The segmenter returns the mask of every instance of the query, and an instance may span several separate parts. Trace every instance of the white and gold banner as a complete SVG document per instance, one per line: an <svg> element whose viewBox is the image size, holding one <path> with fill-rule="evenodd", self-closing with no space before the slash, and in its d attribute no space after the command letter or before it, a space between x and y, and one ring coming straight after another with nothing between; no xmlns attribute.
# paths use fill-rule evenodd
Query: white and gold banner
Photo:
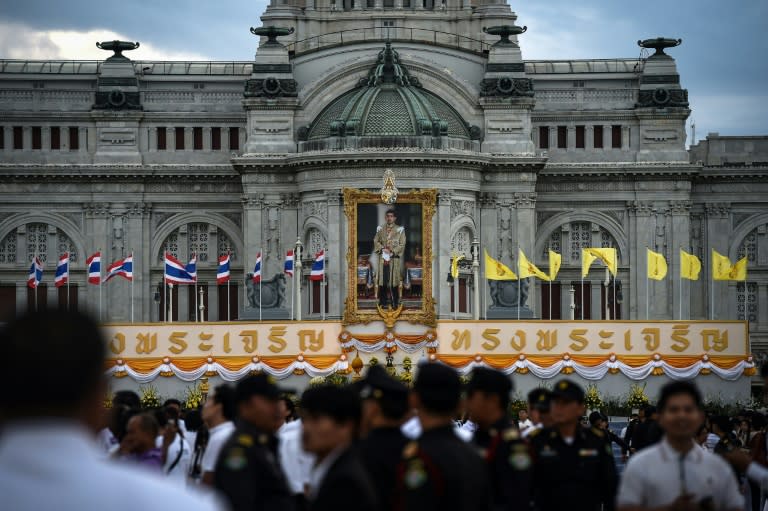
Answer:
<svg viewBox="0 0 768 511"><path fill-rule="evenodd" d="M104 326L108 351L107 373L117 377L128 376L144 384L160 376L175 376L188 382L204 376L218 375L229 381L235 381L252 372L263 371L281 379L296 373L320 376L349 371L348 352L356 350L369 353L403 351L407 353L426 352L431 360L439 360L466 374L477 366L493 367L508 373L532 373L541 378L553 378L560 374L576 373L587 379L598 380L609 374L620 373L636 381L652 375L665 375L679 379L713 373L728 381L756 373L750 352L746 322L674 321L650 322L622 321L439 321L437 328L406 333L407 325L398 325L397 331L371 328L356 333L355 328L328 321L287 322L273 322L109 324Z"/></svg>

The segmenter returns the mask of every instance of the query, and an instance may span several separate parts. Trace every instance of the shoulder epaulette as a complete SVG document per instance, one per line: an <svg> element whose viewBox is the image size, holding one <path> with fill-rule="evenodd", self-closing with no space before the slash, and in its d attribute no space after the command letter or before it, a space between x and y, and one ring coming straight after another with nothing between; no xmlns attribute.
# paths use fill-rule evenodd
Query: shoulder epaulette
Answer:
<svg viewBox="0 0 768 511"><path fill-rule="evenodd" d="M538 428L531 430L527 435L528 438L532 438L537 436L538 435L539 435L542 430L541 428Z"/></svg>
<svg viewBox="0 0 768 511"><path fill-rule="evenodd" d="M502 439L507 442L517 440L520 438L520 434L518 430L514 428L508 428L502 432Z"/></svg>
<svg viewBox="0 0 768 511"><path fill-rule="evenodd" d="M242 446L247 447L252 447L254 443L254 440L252 436L248 434L239 434L237 437L237 443Z"/></svg>
<svg viewBox="0 0 768 511"><path fill-rule="evenodd" d="M398 233L400 233L404 232L404 226L400 226L398 229Z"/></svg>
<svg viewBox="0 0 768 511"><path fill-rule="evenodd" d="M382 226L380 225L378 226L377 227L376 231L377 233L380 232L382 230Z"/></svg>
<svg viewBox="0 0 768 511"><path fill-rule="evenodd" d="M412 441L407 443L404 448L402 454L403 459L408 459L413 458L417 454L419 447L417 441Z"/></svg>

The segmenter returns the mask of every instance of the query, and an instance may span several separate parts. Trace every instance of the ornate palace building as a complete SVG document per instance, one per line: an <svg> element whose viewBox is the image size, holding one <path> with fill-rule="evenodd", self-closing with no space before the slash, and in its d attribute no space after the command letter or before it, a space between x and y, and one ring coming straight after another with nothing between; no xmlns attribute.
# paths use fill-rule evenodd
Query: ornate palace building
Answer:
<svg viewBox="0 0 768 511"><path fill-rule="evenodd" d="M241 317L246 297L243 281L261 252L265 280L282 272L284 254L300 239L304 247L302 306L304 319L320 319L322 303L329 318L342 318L349 289L349 233L343 188L379 190L385 170L392 170L399 190L437 189L434 220L425 238L432 248L432 291L437 318L472 318L475 287L480 295L481 318L492 299L485 285L473 286L471 270L460 268L458 301L447 282L452 253L462 253L471 261L474 240L493 257L514 268L519 248L546 271L549 248L562 254L562 270L553 285L534 282L527 301L536 317L602 319L747 319L754 351L768 350L768 138L710 136L687 151L685 123L691 112L684 78L677 73L673 39L644 40L641 57L604 60L525 60L525 28L504 0L272 0L254 34L255 60L247 62L152 62L131 60L128 43L104 43L105 61L0 61L0 307L5 318L35 303L25 278L34 253L46 264L37 303L66 303L67 289L52 286L57 256L68 250L71 260L70 305L99 310L99 286L87 285L86 257L100 249L103 265L134 253L134 317L145 322L165 319L166 291L162 289L163 255L166 250L184 262L195 252L206 320ZM581 281L581 248L614 247L618 250L620 293L614 298L601 267ZM131 284L117 278L102 287L101 316L106 321L128 321L131 313ZM734 260L748 256L748 282L711 282L709 252L712 248ZM179 285L172 290L172 318L184 321L195 318L195 288ZM679 249L697 254L704 263L699 281L679 280ZM646 276L646 247L663 254L670 265L667 279L649 282ZM321 285L308 279L310 258L320 249L326 249L327 299L321 299ZM231 287L216 285L217 256L231 251L233 280ZM406 268L422 265L417 253L409 252ZM371 217L369 232L372 241L378 219Z"/></svg>

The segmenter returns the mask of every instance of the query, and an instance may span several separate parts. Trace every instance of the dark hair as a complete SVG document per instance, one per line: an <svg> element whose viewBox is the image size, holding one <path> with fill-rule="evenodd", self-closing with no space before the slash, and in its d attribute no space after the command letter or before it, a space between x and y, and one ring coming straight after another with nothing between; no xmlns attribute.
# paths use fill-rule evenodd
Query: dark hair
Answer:
<svg viewBox="0 0 768 511"><path fill-rule="evenodd" d="M125 436L127 428L127 424L131 417L132 417L138 413L138 409L132 408L125 405L120 405L114 406L113 404L110 415L110 421L109 428L118 442L121 442Z"/></svg>
<svg viewBox="0 0 768 511"><path fill-rule="evenodd" d="M663 411L665 408L669 399L673 396L685 394L692 398L696 407L702 410L703 406L703 402L701 394L696 385L688 381L674 381L663 386L660 392L658 403L658 409ZM648 415L646 411L646 418ZM653 410L655 413L655 408Z"/></svg>
<svg viewBox="0 0 768 511"><path fill-rule="evenodd" d="M187 431L193 432L197 432L203 424L201 411L197 410L189 410L185 417L185 424Z"/></svg>
<svg viewBox="0 0 768 511"><path fill-rule="evenodd" d="M407 394L405 394L402 398L388 397L376 400L381 410L381 412L386 419L399 420L403 419L410 409L408 401Z"/></svg>
<svg viewBox="0 0 768 511"><path fill-rule="evenodd" d="M391 214L397 217L397 213L395 209L389 209L385 212L385 216L389 214Z"/></svg>
<svg viewBox="0 0 768 511"><path fill-rule="evenodd" d="M731 423L730 419L726 416L722 415L718 415L710 418L710 424L717 427L721 432L725 433L729 433L731 429Z"/></svg>
<svg viewBox="0 0 768 511"><path fill-rule="evenodd" d="M141 404L139 395L136 392L128 390L121 390L116 392L113 398L113 406L117 406L122 405L126 406L131 409L137 410L141 409Z"/></svg>
<svg viewBox="0 0 768 511"><path fill-rule="evenodd" d="M138 420L141 429L146 432L150 433L153 437L157 437L159 433L160 426L154 412L144 412L135 416Z"/></svg>
<svg viewBox="0 0 768 511"><path fill-rule="evenodd" d="M105 343L98 325L89 317L82 313L59 310L42 310L37 312L28 312L9 322L0 332L0 345L3 349L4 363L3 376L9 382L25 382L9 391L0 393L0 417L6 418L47 416L72 417L77 416L80 405L96 397L104 382ZM75 377L60 378L53 384L46 378L29 378L29 361L33 361L42 374L50 374L63 367Z"/></svg>
<svg viewBox="0 0 768 511"><path fill-rule="evenodd" d="M280 397L280 400L284 402L287 409L289 413L288 417L286 418L286 422L292 421L296 419L296 406L294 402L289 395L284 395Z"/></svg>
<svg viewBox="0 0 768 511"><path fill-rule="evenodd" d="M427 363L419 366L419 371L414 384L413 391L419 398L422 407L425 411L437 414L454 414L461 398L461 383L457 372L449 367L439 363Z"/></svg>
<svg viewBox="0 0 768 511"><path fill-rule="evenodd" d="M180 410L182 407L182 405L181 401L175 398L169 398L163 403L163 407L167 407L170 405L175 405L179 407Z"/></svg>
<svg viewBox="0 0 768 511"><path fill-rule="evenodd" d="M355 394L352 390L346 387L338 387L330 385L324 385L311 388L305 391L302 397L301 406L305 414L312 416L328 416L338 423L342 423L350 421L354 422L356 427L359 422L361 414L361 404L359 396Z"/></svg>
<svg viewBox="0 0 768 511"><path fill-rule="evenodd" d="M223 384L214 388L214 393L213 397L215 404L222 404L222 414L224 418L231 421L235 419L237 415L237 402L235 390L231 385Z"/></svg>

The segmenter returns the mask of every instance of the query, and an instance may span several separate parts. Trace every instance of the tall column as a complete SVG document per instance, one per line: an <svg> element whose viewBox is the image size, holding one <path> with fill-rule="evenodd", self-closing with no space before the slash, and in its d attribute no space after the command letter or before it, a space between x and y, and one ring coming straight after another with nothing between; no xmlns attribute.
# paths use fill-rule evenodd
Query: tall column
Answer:
<svg viewBox="0 0 768 511"><path fill-rule="evenodd" d="M30 151L32 147L32 130L30 126L24 126L22 136L23 134L23 151Z"/></svg>
<svg viewBox="0 0 768 511"><path fill-rule="evenodd" d="M497 197L495 193L481 193L479 198L480 212L480 218L478 227L479 231L480 247L480 276L479 289L481 300L480 306L481 318L485 318L488 307L492 304L490 297L489 283L485 278L486 269L484 255L486 251L492 257L497 258L497 234L498 216L496 206Z"/></svg>
<svg viewBox="0 0 768 511"><path fill-rule="evenodd" d="M622 150L626 150L625 151L630 149L630 127L625 125L623 125L621 129L622 135Z"/></svg>
<svg viewBox="0 0 768 511"><path fill-rule="evenodd" d="M612 149L612 125L603 125L603 149L608 150Z"/></svg>
<svg viewBox="0 0 768 511"><path fill-rule="evenodd" d="M206 126L202 128L203 146L203 151L207 152L211 152L211 127Z"/></svg>
<svg viewBox="0 0 768 511"><path fill-rule="evenodd" d="M9 125L5 125L3 131L4 151L13 151L13 126Z"/></svg>
<svg viewBox="0 0 768 511"><path fill-rule="evenodd" d="M342 197L338 190L327 190L326 194L328 213L327 236L327 247L339 252L335 254L331 253L331 257L327 262L329 272L327 278L329 286L328 296L329 300L328 307L328 315L332 317L340 317L342 313L342 308L346 294L346 278L354 278L354 275L346 275L346 244L342 242L342 224L343 210Z"/></svg>
<svg viewBox="0 0 768 511"><path fill-rule="evenodd" d="M764 283L760 283L758 286L758 294L757 298L758 312L757 316L758 320L757 326L758 330L764 330L768 329L768 284Z"/></svg>
<svg viewBox="0 0 768 511"><path fill-rule="evenodd" d="M157 152L157 127L149 127L148 130L148 152Z"/></svg>
<svg viewBox="0 0 768 511"><path fill-rule="evenodd" d="M568 148L572 149L576 147L576 130L575 126L568 126L567 129L567 148Z"/></svg>
<svg viewBox="0 0 768 511"><path fill-rule="evenodd" d="M250 194L243 198L243 204L244 222L243 226L244 238L244 252L241 257L243 264L245 273L252 271L255 261L256 254L263 249L263 212L265 197L261 194ZM243 275L235 276L233 274L233 279L239 282L243 279Z"/></svg>
<svg viewBox="0 0 768 511"><path fill-rule="evenodd" d="M41 150L44 152L49 152L51 149L51 130L50 126L43 126L41 130Z"/></svg>
<svg viewBox="0 0 768 511"><path fill-rule="evenodd" d="M523 192L521 193L516 193L514 200L516 227L516 239L520 249L522 250L530 261L535 261L535 252L534 254L536 222L535 209L536 196L535 192ZM539 308L530 300L540 301L540 295L533 289L535 286L535 279L531 279L529 291L528 305L531 310L535 310ZM515 267L517 264L519 255L516 249L514 255ZM513 271L517 272L517 268L513 268Z"/></svg>
<svg viewBox="0 0 768 511"><path fill-rule="evenodd" d="M193 127L184 127L184 147L185 151L189 151L193 150L193 145L194 141L193 134Z"/></svg>
<svg viewBox="0 0 768 511"><path fill-rule="evenodd" d="M585 125L585 151L590 152L595 152L594 145L594 127L591 125Z"/></svg>
<svg viewBox="0 0 768 511"><path fill-rule="evenodd" d="M170 152L175 152L175 147L176 134L175 127L169 125L166 129L166 150Z"/></svg>
<svg viewBox="0 0 768 511"><path fill-rule="evenodd" d="M451 316L451 287L445 282L450 266L450 254L448 248L451 244L450 233L451 191L439 189L437 213L433 221L433 230L435 234L433 241L433 269L432 274L433 288L438 296L438 316L447 318ZM440 250L441 246L446 248Z"/></svg>
<svg viewBox="0 0 768 511"><path fill-rule="evenodd" d="M649 292L644 265L646 258L646 247L651 246L651 237L654 232L654 228L652 215L655 211L653 204L646 201L632 201L627 204L629 214L630 226L628 239L629 247L629 259L628 263L630 268L630 291L624 290L624 299L629 301L628 319L635 319L644 320L646 316L646 298Z"/></svg>
<svg viewBox="0 0 768 511"><path fill-rule="evenodd" d="M711 320L730 320L736 318L729 315L731 295L727 281L720 281L712 282L712 262L711 255L713 249L726 256L731 256L728 252L729 244L729 235L731 231L730 215L731 207L730 203L705 203L706 221L705 236L706 234L704 259L702 263L702 274L707 277L705 281L708 285L706 293L708 310L713 309L710 313Z"/></svg>
<svg viewBox="0 0 768 511"><path fill-rule="evenodd" d="M549 151L554 150L558 148L558 143L557 136L558 130L557 126L550 126L548 131L549 137Z"/></svg>
<svg viewBox="0 0 768 511"><path fill-rule="evenodd" d="M671 285L671 311L669 311L669 318L680 319L690 317L690 280L680 280L680 259L679 252L681 248L689 252L690 240L690 201L671 201L670 208L672 230L669 245L668 271L667 278Z"/></svg>

